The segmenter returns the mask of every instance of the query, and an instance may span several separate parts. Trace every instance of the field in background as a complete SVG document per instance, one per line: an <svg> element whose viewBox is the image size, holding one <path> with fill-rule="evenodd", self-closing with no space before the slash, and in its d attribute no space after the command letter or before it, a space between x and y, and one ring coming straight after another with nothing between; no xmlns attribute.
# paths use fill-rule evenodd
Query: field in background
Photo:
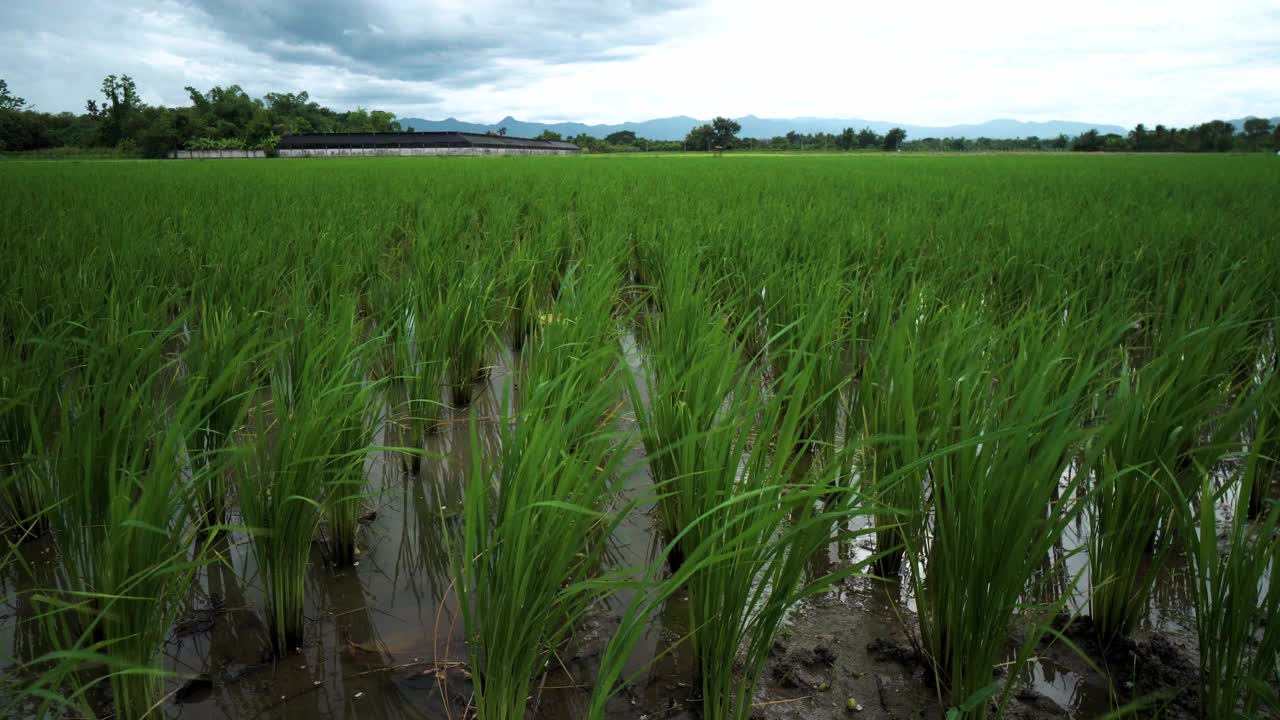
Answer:
<svg viewBox="0 0 1280 720"><path fill-rule="evenodd" d="M689 702L710 720L789 712L832 718L861 703L870 718L914 713L1090 717L1125 706L1176 717L1275 716L1280 620L1276 494L1280 433L1277 327L1280 305L1280 170L1273 156L897 156L360 159L242 162L5 162L0 171L0 521L11 542L1 565L0 711L62 697L80 713L198 717L460 717L630 717ZM834 639L796 658L814 616ZM1058 697L1046 658L1075 683Z"/></svg>

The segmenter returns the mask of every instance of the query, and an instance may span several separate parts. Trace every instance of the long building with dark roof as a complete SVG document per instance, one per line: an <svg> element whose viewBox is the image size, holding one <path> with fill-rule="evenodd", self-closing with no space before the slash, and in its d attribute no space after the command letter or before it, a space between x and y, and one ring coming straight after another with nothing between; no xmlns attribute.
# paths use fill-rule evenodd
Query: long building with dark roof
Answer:
<svg viewBox="0 0 1280 720"><path fill-rule="evenodd" d="M348 133L290 134L281 138L278 147L280 157L408 156L455 155L564 155L580 153L580 147L568 142L458 132L395 132L391 133Z"/></svg>

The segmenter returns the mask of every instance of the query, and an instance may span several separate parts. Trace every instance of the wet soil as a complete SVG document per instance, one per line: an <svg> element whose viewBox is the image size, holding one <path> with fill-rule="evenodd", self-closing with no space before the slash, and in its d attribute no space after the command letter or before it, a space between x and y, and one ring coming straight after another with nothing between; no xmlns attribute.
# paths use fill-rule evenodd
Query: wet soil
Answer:
<svg viewBox="0 0 1280 720"><path fill-rule="evenodd" d="M496 453L498 405L519 359L505 352L467 409L455 411L424 446L431 456L416 469L396 454L378 454L367 463L370 496L363 520L356 567L333 568L316 542L306 589L306 630L303 645L289 657L273 660L263 610L262 582L245 537L231 532L219 548L226 561L201 571L188 609L174 626L164 652L164 667L182 676L169 681L165 717L186 720L278 719L302 720L466 718L471 697L471 677L445 543L451 525L461 522L461 496L472 442L480 442L484 453ZM763 675L753 716L762 720L849 718L940 718L946 709L903 628L913 624L913 602L894 584L854 578L802 603L788 618ZM1105 650L1092 643L1087 617L1058 626L1091 660L1084 660L1062 642L1044 644L1027 667L1015 671L1016 689L1005 715L1018 718L1098 717L1128 699L1151 693L1167 695L1164 717L1193 717L1196 651L1184 578L1175 569L1160 581L1145 627L1135 640ZM608 704L608 718L698 718L691 658L682 646L668 652L687 632L686 599L677 595L655 614L623 673L633 680ZM631 597L623 594L594 609L549 672L534 685L529 720L577 719L585 716L597 663ZM12 566L0 574L0 669L13 680L17 665L46 651L26 589L51 586L58 562L48 539L23 546L32 576ZM633 513L612 539L611 558L618 567L639 567L652 561L657 551L652 520L644 511ZM845 566L871 552L865 537L860 545L833 543L813 564L814 574ZM635 450L628 492L633 496L650 488L641 450ZM396 420L390 418L379 444L400 445ZM629 362L639 366L634 342L628 343Z"/></svg>

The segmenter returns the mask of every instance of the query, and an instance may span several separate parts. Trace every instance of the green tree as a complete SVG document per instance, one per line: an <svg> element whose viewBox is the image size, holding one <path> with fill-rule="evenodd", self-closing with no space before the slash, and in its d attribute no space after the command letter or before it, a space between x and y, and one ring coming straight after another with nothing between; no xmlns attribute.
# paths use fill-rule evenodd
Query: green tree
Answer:
<svg viewBox="0 0 1280 720"><path fill-rule="evenodd" d="M108 119L103 128L104 137L107 145L115 145L121 141L132 139L132 121L142 104L138 95L135 82L127 75L117 76L113 74L106 77L102 82L101 90L106 100L105 113Z"/></svg>
<svg viewBox="0 0 1280 720"><path fill-rule="evenodd" d="M538 140L557 141L564 140L561 134L545 128L540 134L534 138Z"/></svg>
<svg viewBox="0 0 1280 720"><path fill-rule="evenodd" d="M738 142L737 134L741 129L740 124L732 119L718 116L711 122L713 148L732 149Z"/></svg>
<svg viewBox="0 0 1280 720"><path fill-rule="evenodd" d="M900 146L905 139L907 134L902 128L894 127L885 135L883 148L887 151L894 151L898 150Z"/></svg>
<svg viewBox="0 0 1280 720"><path fill-rule="evenodd" d="M1091 128L1074 139L1072 146L1072 151L1089 152L1093 152L1100 151L1103 147L1103 140L1096 129Z"/></svg>
<svg viewBox="0 0 1280 720"><path fill-rule="evenodd" d="M1191 128L1191 134L1194 138L1195 145L1193 149L1202 152L1225 152L1231 150L1234 145L1235 128L1230 123L1220 120L1214 120Z"/></svg>
<svg viewBox="0 0 1280 720"><path fill-rule="evenodd" d="M137 141L139 149L144 156L154 158L168 157L169 153L182 147L192 139L193 129L190 108L172 110L165 108L159 108L154 111L156 115L139 135Z"/></svg>
<svg viewBox="0 0 1280 720"><path fill-rule="evenodd" d="M370 123L375 132L399 132L401 129L400 123L396 120L393 113L386 111L374 110L369 113Z"/></svg>
<svg viewBox="0 0 1280 720"><path fill-rule="evenodd" d="M26 106L26 102L24 98L13 95L9 89L6 80L0 77L0 110L11 110L16 111L21 110Z"/></svg>
<svg viewBox="0 0 1280 720"><path fill-rule="evenodd" d="M1139 123L1129 134L1128 138L1131 148L1138 151L1146 150L1150 144L1149 139L1149 133L1144 123Z"/></svg>
<svg viewBox="0 0 1280 720"><path fill-rule="evenodd" d="M685 150L704 151L709 151L713 149L715 135L711 124L704 124L699 126L692 128L685 138L684 144Z"/></svg>
<svg viewBox="0 0 1280 720"><path fill-rule="evenodd" d="M836 140L837 147L842 150L852 150L857 144L857 135L852 128L844 128Z"/></svg>
<svg viewBox="0 0 1280 720"><path fill-rule="evenodd" d="M878 133L872 130L868 127L864 127L857 135L858 143L858 147L863 149L878 146L881 142L881 138Z"/></svg>
<svg viewBox="0 0 1280 720"><path fill-rule="evenodd" d="M609 144L618 145L631 145L636 142L637 137L634 131L624 130L607 135L605 139Z"/></svg>
<svg viewBox="0 0 1280 720"><path fill-rule="evenodd" d="M1254 140L1263 138L1270 134L1273 130L1273 125L1270 119L1252 117L1245 120L1244 125L1244 132L1247 137Z"/></svg>
<svg viewBox="0 0 1280 720"><path fill-rule="evenodd" d="M505 126L501 127L497 130L497 135L501 136L505 136L507 133L507 129Z"/></svg>
<svg viewBox="0 0 1280 720"><path fill-rule="evenodd" d="M1265 149L1273 145L1272 138L1273 133L1276 129L1270 119L1263 118L1247 118L1244 124L1244 134L1251 149Z"/></svg>

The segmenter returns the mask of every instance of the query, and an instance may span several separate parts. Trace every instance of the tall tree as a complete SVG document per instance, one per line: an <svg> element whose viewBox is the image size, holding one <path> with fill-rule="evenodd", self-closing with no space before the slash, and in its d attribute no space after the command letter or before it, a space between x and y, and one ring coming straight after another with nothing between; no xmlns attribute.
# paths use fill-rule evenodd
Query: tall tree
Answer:
<svg viewBox="0 0 1280 720"><path fill-rule="evenodd" d="M10 91L6 81L0 77L0 110L21 110L26 106L26 102L24 98L13 95Z"/></svg>
<svg viewBox="0 0 1280 720"><path fill-rule="evenodd" d="M135 83L128 74L118 77L114 74L106 77L102 82L101 89L106 101L105 112L107 116L107 122L104 126L103 131L108 145L114 145L122 140L130 139L130 122L141 106Z"/></svg>
<svg viewBox="0 0 1280 720"><path fill-rule="evenodd" d="M717 116L711 123L713 147L724 149L732 149L737 143L737 134L741 129L740 123L728 118Z"/></svg>
<svg viewBox="0 0 1280 720"><path fill-rule="evenodd" d="M1243 124L1243 144L1246 149L1253 150L1263 150L1272 147L1272 133L1274 129L1272 121L1266 118L1249 117Z"/></svg>
<svg viewBox="0 0 1280 720"><path fill-rule="evenodd" d="M692 128L685 138L684 145L686 150L703 151L708 151L712 150L715 140L714 130L710 124L704 124L699 126Z"/></svg>
<svg viewBox="0 0 1280 720"><path fill-rule="evenodd" d="M902 128L894 127L886 134L884 141L884 149L887 151L896 151L905 139L907 134Z"/></svg>

